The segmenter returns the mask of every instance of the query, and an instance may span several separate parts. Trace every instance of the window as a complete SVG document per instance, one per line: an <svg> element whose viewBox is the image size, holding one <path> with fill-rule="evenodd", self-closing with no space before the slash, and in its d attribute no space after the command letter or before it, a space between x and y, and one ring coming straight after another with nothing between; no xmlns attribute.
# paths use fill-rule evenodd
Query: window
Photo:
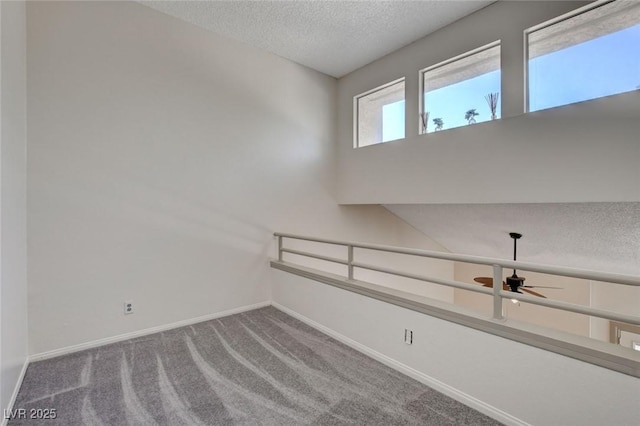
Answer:
<svg viewBox="0 0 640 426"><path fill-rule="evenodd" d="M500 101L501 75L500 64L500 45L498 41L420 71L422 97L420 115L420 134L458 127L499 118L501 114Z"/></svg>
<svg viewBox="0 0 640 426"><path fill-rule="evenodd" d="M627 1L612 1L581 9L576 13L553 20L526 31L528 50L528 111L535 111L640 89L640 3Z"/></svg>
<svg viewBox="0 0 640 426"><path fill-rule="evenodd" d="M355 121L354 147L361 147L405 138L405 82L403 78L354 97Z"/></svg>

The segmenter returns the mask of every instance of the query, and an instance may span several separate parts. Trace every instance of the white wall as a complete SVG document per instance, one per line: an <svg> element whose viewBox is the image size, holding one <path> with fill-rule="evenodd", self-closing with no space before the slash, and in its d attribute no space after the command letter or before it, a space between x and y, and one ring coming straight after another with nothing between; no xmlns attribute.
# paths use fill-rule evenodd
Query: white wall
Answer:
<svg viewBox="0 0 640 426"><path fill-rule="evenodd" d="M2 409L7 407L14 391L27 357L27 299L26 236L26 18L24 2L0 2L1 75L0 92L1 96L0 103L0 157L1 161L0 194L0 253L1 257L0 270L0 325L1 329L0 350L0 405Z"/></svg>
<svg viewBox="0 0 640 426"><path fill-rule="evenodd" d="M338 84L339 202L346 203L511 203L640 201L640 145L636 142L640 127L640 91L524 115L524 73L523 30L581 6L584 2L497 2L340 79ZM495 41L502 40L502 120L418 136L418 70ZM406 77L407 139L353 150L353 96L404 76Z"/></svg>
<svg viewBox="0 0 640 426"><path fill-rule="evenodd" d="M455 395L470 405L494 416L508 424L601 426L605 424L626 425L636 424L640 414L640 406L637 402L640 394L640 381L636 378L536 348L518 343L382 302L278 270L273 270L273 301L339 334L384 356L386 360L413 369L414 374L450 395ZM414 330L414 343L410 346L403 343L404 328Z"/></svg>
<svg viewBox="0 0 640 426"><path fill-rule="evenodd" d="M227 39L133 2L28 2L28 151L28 231L30 352L38 353L270 300L268 258L274 255L272 231L278 231L433 248L439 247L379 206L341 207L334 201L336 81L322 74ZM123 316L123 301L134 301L135 314Z"/></svg>

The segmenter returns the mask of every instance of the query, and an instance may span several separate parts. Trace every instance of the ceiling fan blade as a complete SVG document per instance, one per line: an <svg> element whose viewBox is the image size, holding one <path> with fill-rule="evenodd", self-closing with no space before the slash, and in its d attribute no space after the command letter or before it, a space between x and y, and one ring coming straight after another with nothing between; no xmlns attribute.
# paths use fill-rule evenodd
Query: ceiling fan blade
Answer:
<svg viewBox="0 0 640 426"><path fill-rule="evenodd" d="M482 284L486 287L493 287L493 278L489 277L475 277L474 280L475 281Z"/></svg>
<svg viewBox="0 0 640 426"><path fill-rule="evenodd" d="M565 289L561 287L545 286L534 286L524 285L521 287L528 288L539 288L556 289Z"/></svg>
<svg viewBox="0 0 640 426"><path fill-rule="evenodd" d="M539 297L545 298L547 297L543 295L534 291L530 290L529 290L526 288L520 288L522 291Z"/></svg>
<svg viewBox="0 0 640 426"><path fill-rule="evenodd" d="M479 283L483 284L484 287L493 288L493 279L489 277L475 277L474 280L475 281ZM510 288L504 281L502 282L503 286L503 290L507 291L511 289Z"/></svg>

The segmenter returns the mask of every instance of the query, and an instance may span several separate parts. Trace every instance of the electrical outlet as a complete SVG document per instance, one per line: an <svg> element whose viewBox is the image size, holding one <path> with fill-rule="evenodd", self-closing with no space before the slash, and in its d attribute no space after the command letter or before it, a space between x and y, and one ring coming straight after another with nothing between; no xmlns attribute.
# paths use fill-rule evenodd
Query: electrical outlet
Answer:
<svg viewBox="0 0 640 426"><path fill-rule="evenodd" d="M124 302L124 314L133 314L134 312L133 301L129 300Z"/></svg>
<svg viewBox="0 0 640 426"><path fill-rule="evenodd" d="M405 329L404 337L404 341L406 344L411 345L413 342L413 331L408 329Z"/></svg>

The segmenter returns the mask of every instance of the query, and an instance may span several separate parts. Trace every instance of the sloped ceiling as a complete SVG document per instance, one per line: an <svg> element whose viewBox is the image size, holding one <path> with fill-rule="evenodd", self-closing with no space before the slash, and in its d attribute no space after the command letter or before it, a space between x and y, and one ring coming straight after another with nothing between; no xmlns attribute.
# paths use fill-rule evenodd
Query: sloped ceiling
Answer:
<svg viewBox="0 0 640 426"><path fill-rule="evenodd" d="M550 204L483 204L429 205L384 205L390 211L439 243L451 252L508 259L512 257L512 241L508 232L518 232L524 235L518 243L518 260L635 275L640 274L640 203L554 203Z"/></svg>
<svg viewBox="0 0 640 426"><path fill-rule="evenodd" d="M494 1L445 1L423 0L419 1L138 1L142 4L210 30L223 36L237 40L335 77L340 77L488 5Z"/></svg>

